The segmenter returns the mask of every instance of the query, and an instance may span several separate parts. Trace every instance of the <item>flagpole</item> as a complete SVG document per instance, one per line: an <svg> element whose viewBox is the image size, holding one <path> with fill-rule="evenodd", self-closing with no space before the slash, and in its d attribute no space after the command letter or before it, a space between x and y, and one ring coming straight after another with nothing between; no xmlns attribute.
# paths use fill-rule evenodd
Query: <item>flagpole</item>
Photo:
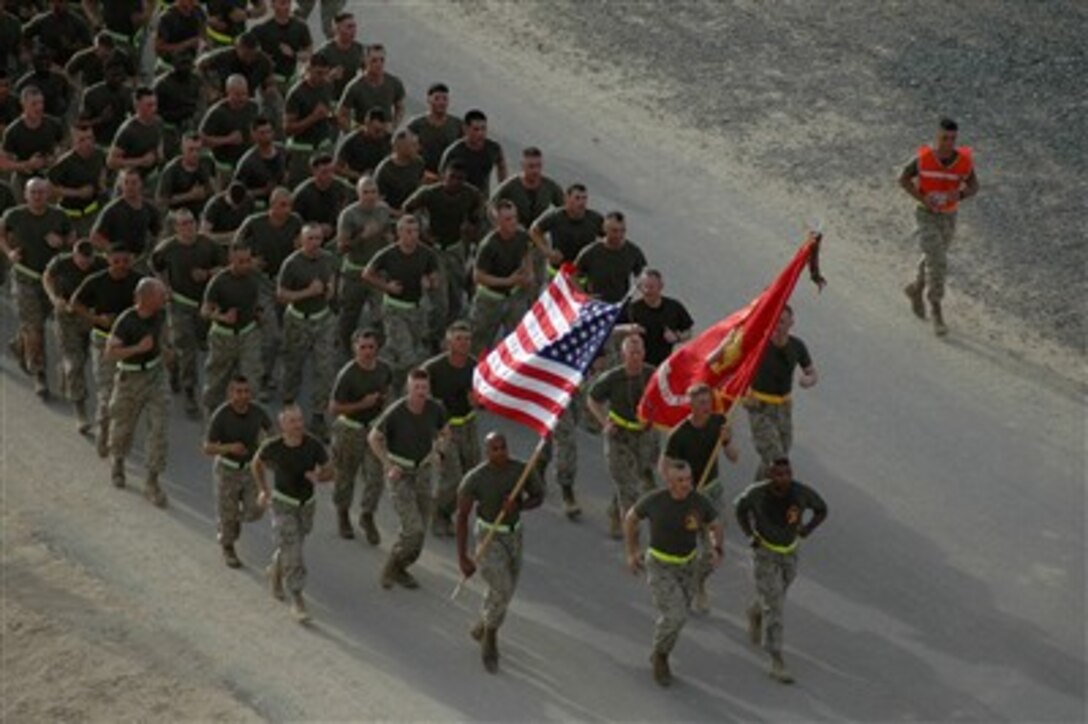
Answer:
<svg viewBox="0 0 1088 724"><path fill-rule="evenodd" d="M530 475L535 468L538 460L546 445L548 438L541 436L534 450L526 464L518 480L506 499L507 503L517 500L527 482ZM474 559L478 562L490 546L496 533L506 516L506 506L504 505L500 510L483 540L476 547ZM464 585L468 580L467 576L462 575L460 580L450 595L451 600L455 600Z"/></svg>
<svg viewBox="0 0 1088 724"><path fill-rule="evenodd" d="M698 492L702 492L706 486L710 472L713 468L724 444L720 432L716 439L713 450L705 465L698 482L696 489ZM730 427L735 409L740 405L742 397L736 399L727 411L722 427Z"/></svg>

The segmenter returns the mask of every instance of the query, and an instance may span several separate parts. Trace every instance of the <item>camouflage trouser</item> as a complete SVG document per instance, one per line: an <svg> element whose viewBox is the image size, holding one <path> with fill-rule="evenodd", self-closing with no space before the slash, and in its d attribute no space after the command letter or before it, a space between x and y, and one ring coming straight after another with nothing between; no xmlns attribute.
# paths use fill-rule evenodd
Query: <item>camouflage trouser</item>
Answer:
<svg viewBox="0 0 1088 724"><path fill-rule="evenodd" d="M45 323L52 309L52 304L42 285L41 281L28 279L24 274L16 270L14 277L14 293L19 322L18 335L21 342L25 363L33 375L45 371Z"/></svg>
<svg viewBox="0 0 1088 724"><path fill-rule="evenodd" d="M257 503L257 485L249 466L239 469L235 468L217 459L215 467L218 519L218 540L223 545L233 544L239 537L242 523L258 521L263 515L263 509Z"/></svg>
<svg viewBox="0 0 1088 724"><path fill-rule="evenodd" d="M261 356L261 339L255 327L237 334L227 328L213 325L208 334L208 353L205 360L204 369L205 380L202 397L204 407L210 412L217 408L224 400L228 383L233 375L240 374L246 377L255 389L259 384L262 371Z"/></svg>
<svg viewBox="0 0 1088 724"><path fill-rule="evenodd" d="M755 475L757 481L765 478L769 468L775 459L787 457L792 443L792 402L788 400L780 404L772 404L752 399L745 403L748 415L753 443L761 460Z"/></svg>
<svg viewBox="0 0 1088 724"><path fill-rule="evenodd" d="M266 276L261 275L258 297L258 304L260 311L259 324L261 335L261 351L262 371L263 377L273 380L276 362L282 342L283 308L275 299L276 283Z"/></svg>
<svg viewBox="0 0 1088 724"><path fill-rule="evenodd" d="M277 547L273 555L273 564L281 572L286 589L292 593L301 593L305 583L307 572L303 556L303 545L305 536L312 532L316 497L312 497L305 503L300 505L273 497L271 508L272 525Z"/></svg>
<svg viewBox="0 0 1088 724"><path fill-rule="evenodd" d="M498 629L503 622L508 607L516 588L522 564L522 533L519 529L508 533L497 532L493 537L489 546L481 559L477 561L480 574L488 585L481 608L481 618L486 628ZM477 529L477 535L481 541L486 532L482 527Z"/></svg>
<svg viewBox="0 0 1088 724"><path fill-rule="evenodd" d="M199 350L207 341L208 325L200 314L199 307L180 302L175 299L170 303L168 319L172 344L177 354L177 364L180 384L183 390L195 389L197 384L197 361Z"/></svg>
<svg viewBox="0 0 1088 724"><path fill-rule="evenodd" d="M398 537L391 550L391 557L402 567L407 567L418 559L422 551L425 534L425 527L430 515L431 499L431 467L429 463L414 470L404 470L400 479L390 483L390 492L395 510L400 522Z"/></svg>
<svg viewBox="0 0 1088 724"><path fill-rule="evenodd" d="M327 310L325 316L319 318L301 319L289 311L284 318L284 353L283 396L284 402L296 400L301 386L303 368L308 358L313 362L313 374L311 397L313 414L323 414L327 405L334 373L335 358L334 341L336 321L331 311Z"/></svg>
<svg viewBox="0 0 1088 724"><path fill-rule="evenodd" d="M110 420L109 408L113 390L117 362L105 359L103 354L105 346L107 335L96 329L91 332L91 343L94 349L93 360L93 367L96 395L96 406L95 421L100 431L108 429Z"/></svg>
<svg viewBox="0 0 1088 724"><path fill-rule="evenodd" d="M620 518L636 503L643 491L643 487L653 483L653 467L657 461L659 450L657 434L652 428L639 431L616 428L613 433L606 435L604 444L609 473L615 486ZM647 471L649 471L649 479L647 482Z"/></svg>
<svg viewBox="0 0 1088 724"><path fill-rule="evenodd" d="M922 256L917 269L917 283L923 287L928 287L927 297L931 303L940 303L944 296L947 267L947 252L954 238L956 218L956 213L935 213L919 207L916 211L917 230Z"/></svg>
<svg viewBox="0 0 1088 724"><path fill-rule="evenodd" d="M653 640L653 652L666 655L671 652L686 621L694 590L694 566L690 563L685 564L663 563L647 553L645 557L648 581L651 591L653 604L659 612L655 625Z"/></svg>
<svg viewBox="0 0 1088 724"><path fill-rule="evenodd" d="M351 341L352 334L358 329L368 328L380 333L382 320L381 294L375 289L362 281L357 272L346 271L340 276L339 297L339 312L337 336L343 355L351 356L353 352Z"/></svg>
<svg viewBox="0 0 1088 724"><path fill-rule="evenodd" d="M700 527L698 538L699 553L694 563L696 583L700 585L707 580L713 571L712 556L712 549L708 526L704 525ZM723 484L719 478L711 481L700 491L717 513L721 517L722 511ZM719 516L718 520L722 520Z"/></svg>
<svg viewBox="0 0 1088 724"><path fill-rule="evenodd" d="M554 456L556 464L556 482L561 487L573 487L577 470L578 450L577 446L575 401L572 399L571 403L559 417L555 428L548 440L541 455L540 470L543 471Z"/></svg>
<svg viewBox="0 0 1088 724"><path fill-rule="evenodd" d="M385 340L382 354L393 369L394 379L398 385L403 382L408 371L422 362L426 354L422 344L422 337L425 331L425 314L421 308L403 308L385 303L383 317Z"/></svg>
<svg viewBox="0 0 1088 724"><path fill-rule="evenodd" d="M353 502L356 479L361 469L363 478L361 502L361 512L373 514L377 508L382 491L383 475L381 464L367 442L367 430L365 426L354 427L339 417L332 425L332 456L336 474L333 501L337 509L348 510Z"/></svg>
<svg viewBox="0 0 1088 724"><path fill-rule="evenodd" d="M335 16L340 13L346 4L346 0L320 0L321 28L327 39L332 37L330 34ZM317 0L297 0L296 14L305 21L308 21L309 16Z"/></svg>
<svg viewBox="0 0 1088 724"><path fill-rule="evenodd" d="M88 357L90 324L83 318L73 313L65 312L57 315L56 333L59 347L62 355L61 375L64 394L72 402L84 401L87 392L85 370Z"/></svg>
<svg viewBox="0 0 1088 724"><path fill-rule="evenodd" d="M450 424L451 436L448 447L440 460L434 503L436 512L445 517L452 516L456 509L457 489L465 473L479 464L481 455L476 420L470 419L459 425Z"/></svg>
<svg viewBox="0 0 1088 724"><path fill-rule="evenodd" d="M435 247L435 251L438 259L439 276L438 285L430 294L434 305L428 320L428 336L435 341L443 339L447 327L461 315L465 290L465 251L462 244L456 244L444 249Z"/></svg>
<svg viewBox="0 0 1088 724"><path fill-rule="evenodd" d="M89 237L98 216L98 212L87 214L77 218L69 217L76 239L84 239Z"/></svg>
<svg viewBox="0 0 1088 724"><path fill-rule="evenodd" d="M469 319L472 330L472 354L477 356L485 349L489 348L495 341L500 329L506 334L512 331L521 320L530 306L528 295L523 291L514 292L507 296L498 295L482 286L478 286L469 311Z"/></svg>
<svg viewBox="0 0 1088 724"><path fill-rule="evenodd" d="M148 434L145 442L146 452L146 468L149 473L155 474L162 473L166 467L169 394L162 364L144 371L128 371L117 369L109 406L109 437L110 453L113 458L125 458L130 451L136 427L142 412L147 412Z"/></svg>
<svg viewBox="0 0 1088 724"><path fill-rule="evenodd" d="M756 592L756 599L752 605L762 610L763 647L771 654L780 654L783 646L784 610L785 599L788 588L796 576L797 562L797 553L780 554L761 547L753 550L754 573Z"/></svg>

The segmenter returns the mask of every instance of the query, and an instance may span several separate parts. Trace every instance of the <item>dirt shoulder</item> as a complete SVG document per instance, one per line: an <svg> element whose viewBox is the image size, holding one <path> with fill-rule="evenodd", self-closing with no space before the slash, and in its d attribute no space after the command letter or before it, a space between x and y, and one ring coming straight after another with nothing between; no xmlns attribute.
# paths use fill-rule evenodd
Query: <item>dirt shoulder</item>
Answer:
<svg viewBox="0 0 1088 724"><path fill-rule="evenodd" d="M3 625L0 710L1 721L360 720L453 718L446 708L382 672L380 660L370 660L333 628L319 621L304 627L293 622L285 606L269 596L256 560L239 572L223 567L215 542L198 532L194 512L174 504L165 513L150 506L139 493L140 473L133 471L129 490L113 490L90 443L76 435L66 411L41 405L22 381L6 373L0 380L0 491L3 501L0 609Z"/></svg>
<svg viewBox="0 0 1088 724"><path fill-rule="evenodd" d="M616 137L672 150L733 184L739 183L787 218L823 217L837 258L829 273L861 282L906 309L901 290L918 255L911 202L896 184L898 172L920 143L930 141L939 115L959 118L962 142L975 147L983 191L960 212L958 241L951 256L949 310L954 325L999 356L1008 356L1080 380L1084 346L1087 248L1083 232L1083 191L1088 183L1088 132L1075 113L1079 82L1088 71L1088 58L1079 29L1088 23L1085 6L1080 3L956 5L931 1L901 5L882 3L774 3L710 0L604 3L465 0L427 8L434 25L487 49L487 54L541 90L541 98L596 119L617 118Z"/></svg>

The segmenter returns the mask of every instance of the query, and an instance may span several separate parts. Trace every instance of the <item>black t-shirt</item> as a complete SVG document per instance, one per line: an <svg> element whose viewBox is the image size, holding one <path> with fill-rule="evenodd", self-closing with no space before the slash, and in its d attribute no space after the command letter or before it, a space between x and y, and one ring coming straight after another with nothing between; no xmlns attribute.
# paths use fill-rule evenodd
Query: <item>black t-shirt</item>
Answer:
<svg viewBox="0 0 1088 724"><path fill-rule="evenodd" d="M345 207L355 199L356 195L351 187L338 178L334 178L331 185L323 190L318 187L315 181L311 178L299 184L295 191L293 209L305 222L327 224L335 230L339 215Z"/></svg>
<svg viewBox="0 0 1088 724"><path fill-rule="evenodd" d="M288 79L295 73L297 52L312 45L312 38L306 23L292 15L287 23L280 25L273 16L251 28L263 51L272 61L274 73ZM285 55L280 48L281 44L287 45L295 52L294 56Z"/></svg>
<svg viewBox="0 0 1088 724"><path fill-rule="evenodd" d="M122 312L115 322L111 331L111 335L119 340L124 347L136 345L145 337L150 336L154 343L150 350L126 358L122 363L135 365L140 364L147 364L159 356L161 349L161 337L165 323L165 314L162 310L149 317L143 317L138 314L137 309L133 306Z"/></svg>
<svg viewBox="0 0 1088 724"><path fill-rule="evenodd" d="M399 210L407 198L419 188L422 182L425 169L424 162L418 158L413 159L409 163L402 165L395 162L391 154L379 163L375 170L374 175L381 196L391 208Z"/></svg>
<svg viewBox="0 0 1088 724"><path fill-rule="evenodd" d="M333 386L332 397L338 403L356 403L364 397L375 392L383 392L383 399L377 404L346 416L358 423L368 424L380 415L391 392L393 377L391 369L383 360L377 360L374 370L365 370L352 359L340 370Z"/></svg>
<svg viewBox="0 0 1088 724"><path fill-rule="evenodd" d="M244 63L239 57L234 47L227 47L212 51L202 58L199 62L202 69L207 69L214 79L217 89L220 93L224 93L226 79L235 74L243 75L246 79L251 96L255 95L265 84L273 73L273 67L271 59L263 52L259 51L250 63Z"/></svg>
<svg viewBox="0 0 1088 724"><path fill-rule="evenodd" d="M525 469L526 462L511 457L503 467L485 461L466 474L458 489L458 495L477 502L476 513L477 518L489 522L494 522ZM523 493L533 497L542 496L544 486L538 471L535 469L529 473ZM503 525L515 526L520 520L519 512L516 507L513 513L503 518Z"/></svg>
<svg viewBox="0 0 1088 724"><path fill-rule="evenodd" d="M228 268L220 271L209 282L205 291L204 301L213 307L220 313L226 313L233 309L237 310L236 322L232 325L218 322L215 323L236 330L243 329L255 320L260 283L258 273L235 274Z"/></svg>
<svg viewBox="0 0 1088 724"><path fill-rule="evenodd" d="M402 286L401 295L389 295L394 298L409 303L418 303L422 296L422 277L437 271L437 259L434 251L423 245L418 245L412 254L406 254L395 244L382 250L372 259L368 268L380 274L388 281L398 281Z"/></svg>
<svg viewBox="0 0 1088 724"><path fill-rule="evenodd" d="M107 146L112 142L123 122L133 111L132 91L125 85L114 87L103 81L84 89L81 105L81 115L97 118L108 115L92 126L96 143L102 146Z"/></svg>
<svg viewBox="0 0 1088 724"><path fill-rule="evenodd" d="M286 153L281 146L275 146L275 154L267 158L262 155L259 147L255 146L245 152L236 168L234 180L244 184L254 197L267 203L271 189L278 185L282 185L286 181L287 160Z"/></svg>
<svg viewBox="0 0 1088 724"><path fill-rule="evenodd" d="M184 244L175 236L163 241L152 254L151 261L152 267L165 278L173 292L198 303L204 296L207 281L198 282L193 279L192 272L197 269L209 271L224 263L222 248L206 237L199 234L192 244Z"/></svg>
<svg viewBox="0 0 1088 724"><path fill-rule="evenodd" d="M109 315L116 316L133 305L136 286L142 277L138 273L131 271L119 279L111 276L108 269L89 275L72 296L74 301L99 315ZM103 332L108 332L110 328L98 328Z"/></svg>
<svg viewBox="0 0 1088 724"><path fill-rule="evenodd" d="M196 73L190 72L184 75L176 71L172 71L159 77L154 86L155 93L158 105L158 112L165 122L176 126L194 118L201 97L202 85L200 78Z"/></svg>
<svg viewBox="0 0 1088 724"><path fill-rule="evenodd" d="M491 174L493 170L503 159L502 147L496 142L490 139L485 139L483 147L477 150L469 147L464 138L458 140L448 147L442 157L439 169L443 172L452 161L459 161L465 166L466 180L486 195L489 194Z"/></svg>
<svg viewBox="0 0 1088 724"><path fill-rule="evenodd" d="M322 103L330 113L336 109L331 85L327 83L315 86L303 80L295 84L287 95L285 103L286 115L297 121L309 116ZM304 131L290 137L287 144L296 143L305 144L313 150L327 147L330 151L337 132L335 115L327 117L311 125Z"/></svg>
<svg viewBox="0 0 1088 724"><path fill-rule="evenodd" d="M532 243L530 237L525 231L518 229L510 239L504 239L496 229L488 234L481 243L476 256L476 267L487 274L500 277L507 277L516 272L522 265ZM504 295L511 291L507 286L493 290Z"/></svg>
<svg viewBox="0 0 1088 724"><path fill-rule="evenodd" d="M650 547L665 554L676 556L687 556L695 550L697 538L700 528L716 518L717 514L710 502L698 492L693 491L683 500L675 500L667 489L650 491L637 501L633 509L638 519L648 519L650 523Z"/></svg>
<svg viewBox="0 0 1088 724"><path fill-rule="evenodd" d="M540 185L532 190L526 187L520 175L514 175L504 181L495 191L491 199L493 204L500 200L510 200L517 209L519 223L526 229L542 214L550 208L564 206L564 192L557 182L547 177L542 177Z"/></svg>
<svg viewBox="0 0 1088 724"><path fill-rule="evenodd" d="M145 202L138 208L132 206L122 197L118 197L107 205L97 220L93 232L103 235L110 242L120 242L137 258L145 252L161 231L161 215L152 204Z"/></svg>
<svg viewBox="0 0 1088 724"><path fill-rule="evenodd" d="M751 527L765 542L779 546L788 546L796 540L797 530L802 524L802 518L806 509L818 514L827 512L827 504L813 488L794 480L784 496L774 495L769 480L750 485L735 501L735 511L738 521Z"/></svg>
<svg viewBox="0 0 1088 724"><path fill-rule="evenodd" d="M188 192L198 185L203 187L205 195L203 199L179 203L167 203L171 211L181 208L188 209L196 218L200 218L201 212L214 189L213 182L216 177L216 170L212 161L204 155L200 157L196 168L192 170L185 168L179 155L169 162L160 174L157 196L164 204L170 197Z"/></svg>
<svg viewBox="0 0 1088 724"><path fill-rule="evenodd" d="M74 90L65 76L61 73L50 70L44 73L30 72L21 77L15 85L14 91L18 95L25 87L36 86L43 94L45 112L49 115L59 118L65 115L72 100Z"/></svg>
<svg viewBox="0 0 1088 724"><path fill-rule="evenodd" d="M687 462L693 473L693 482L697 485L715 447L725 420L724 414L712 414L705 425L700 428L695 427L689 417L670 431L665 444L665 453L666 457ZM715 455L715 460L706 479L709 483L718 477L718 463Z"/></svg>
<svg viewBox="0 0 1088 724"><path fill-rule="evenodd" d="M342 138L336 153L336 159L338 163L343 163L357 175L372 174L379 164L392 152L391 134L383 134L377 138L371 137L359 129Z"/></svg>
<svg viewBox="0 0 1088 724"><path fill-rule="evenodd" d="M793 373L796 366L804 370L813 364L806 346L799 338L790 335L784 347L779 347L772 341L767 344L764 354L751 386L752 390L771 395L787 395L792 391Z"/></svg>
<svg viewBox="0 0 1088 724"><path fill-rule="evenodd" d="M209 422L206 438L207 442L215 444L232 444L240 441L246 448L246 453L241 456L230 454L223 456L236 463L241 464L248 463L256 453L261 435L272 430L272 420L266 411L258 405L250 403L244 413L238 413L228 400L215 410Z"/></svg>
<svg viewBox="0 0 1088 724"><path fill-rule="evenodd" d="M48 178L53 185L70 189L74 189L89 185L95 188L95 194L86 198L76 198L62 197L59 201L60 207L81 211L100 197L99 186L105 166L105 153L96 147L86 159L73 150L66 153L49 169Z"/></svg>
<svg viewBox="0 0 1088 724"><path fill-rule="evenodd" d="M448 190L442 182L420 187L404 204L404 210L409 211L424 210L428 216L430 237L440 247L445 248L460 243L463 235L461 226L466 223L476 223L480 220L483 206L483 197L475 187L466 183L454 190Z"/></svg>
<svg viewBox="0 0 1088 724"><path fill-rule="evenodd" d="M419 414L412 413L407 406L407 398L401 398L386 409L375 423L375 427L384 434L388 452L397 457L408 460L417 465L429 455L438 434L447 424L447 414L441 403L433 399L427 398L423 411Z"/></svg>
<svg viewBox="0 0 1088 724"><path fill-rule="evenodd" d="M53 59L62 66L68 63L74 53L92 43L92 35L85 21L65 7L62 12L46 11L35 16L23 29L24 40L28 43L38 42L53 52Z"/></svg>
<svg viewBox="0 0 1088 724"><path fill-rule="evenodd" d="M72 77L79 77L82 87L87 88L104 80L105 67L109 63L123 63L128 76L135 76L135 68L129 55L124 50L115 47L104 61L95 47L87 47L74 54L66 66L66 72Z"/></svg>
<svg viewBox="0 0 1088 724"><path fill-rule="evenodd" d="M251 131L252 121L258 114L258 105L250 100L237 109L231 107L226 99L215 104L208 110L200 127L200 133L209 136L228 136L237 131L241 131L242 143L218 145L212 151L213 155L218 163L235 166L252 142Z"/></svg>
<svg viewBox="0 0 1088 724"><path fill-rule="evenodd" d="M255 255L263 261L263 270L270 279L276 279L284 260L295 250L295 245L303 226L303 220L293 211L282 226L275 226L268 211L252 215L245 220L237 233L236 238L248 241Z"/></svg>
<svg viewBox="0 0 1088 724"><path fill-rule="evenodd" d="M230 232L239 229L243 223L253 212L254 205L252 199L246 197L241 204L235 206L230 203L225 192L213 196L205 206L203 212L203 221L209 226L208 231L212 233Z"/></svg>
<svg viewBox="0 0 1088 724"><path fill-rule="evenodd" d="M130 38L136 33L136 27L133 22L133 16L141 11L142 8L149 0L110 0L106 2L98 3L103 25L108 29L123 36Z"/></svg>
<svg viewBox="0 0 1088 724"><path fill-rule="evenodd" d="M94 256L90 266L85 270L80 268L73 260L73 253L65 253L57 256L52 259L46 269L48 275L51 279L53 288L56 294L65 300L69 300L85 279L92 275L105 269L106 265L105 260L98 256Z"/></svg>
<svg viewBox="0 0 1088 724"><path fill-rule="evenodd" d="M197 4L191 12L185 14L176 6L169 7L160 17L157 34L165 43L176 44L202 35L205 23L204 11ZM177 53L167 53L160 56L171 64L176 62Z"/></svg>
<svg viewBox="0 0 1088 724"><path fill-rule="evenodd" d="M133 116L122 124L113 140L113 145L121 150L125 158L136 158L161 149L163 134L162 121L157 118L152 123L145 123ZM159 165L150 166L143 166L137 169L141 176L146 180Z"/></svg>
<svg viewBox="0 0 1088 724"><path fill-rule="evenodd" d="M9 246L19 249L21 256L19 266L28 269L37 274L41 274L53 257L60 253L62 249L50 246L46 238L47 234L54 233L66 238L72 232L72 226L67 216L56 206L46 206L42 214L33 214L28 206L22 205L7 211L0 222L6 233Z"/></svg>
<svg viewBox="0 0 1088 724"><path fill-rule="evenodd" d="M575 219L569 216L563 207L544 212L534 223L541 232L550 234L552 246L563 254L563 262L573 262L581 251L603 234L603 216L589 208L581 218Z"/></svg>
<svg viewBox="0 0 1088 724"><path fill-rule="evenodd" d="M5 130L3 138L3 150L10 156L19 161L26 161L36 154L47 156L52 156L64 137L63 125L53 117L45 116L37 128L30 128L22 117L9 124Z"/></svg>
<svg viewBox="0 0 1088 724"><path fill-rule="evenodd" d="M585 247L575 261L578 272L587 278L589 292L610 303L617 303L622 300L629 290L631 280L639 274L647 266L647 260L639 247L630 241L615 249L608 247L604 242L599 240Z"/></svg>
<svg viewBox="0 0 1088 724"><path fill-rule="evenodd" d="M463 123L461 119L453 115L447 115L442 125L435 125L429 120L427 115L423 114L411 119L406 126L418 137L421 154L427 170L437 173L444 153L456 141L462 137Z"/></svg>
<svg viewBox="0 0 1088 724"><path fill-rule="evenodd" d="M309 256L301 248L291 254L282 264L277 281L278 286L289 291L303 291L315 280L320 280L327 290L331 287L337 264L335 257L325 249L318 249L314 256ZM322 295L312 296L290 303L291 307L299 312L309 315L321 312L328 307L328 296Z"/></svg>
<svg viewBox="0 0 1088 724"><path fill-rule="evenodd" d="M449 416L456 418L464 417L472 411L471 396L473 385L473 375L477 360L469 355L464 365L458 368L452 364L448 354L443 353L427 361L422 367L430 374L431 394L442 403Z"/></svg>
<svg viewBox="0 0 1088 724"><path fill-rule="evenodd" d="M313 485L306 477L306 473L312 471L315 467L325 465L328 460L328 455L323 445L315 438L307 433L300 444L292 447L286 444L282 436L277 436L265 441L257 452L258 459L273 472L275 490L302 503L308 502L313 496Z"/></svg>
<svg viewBox="0 0 1088 724"><path fill-rule="evenodd" d="M684 306L678 301L669 297L662 297L660 306L652 307L643 300L637 300L627 305L624 313L626 322L638 324L646 331L642 336L645 344L645 361L655 366L659 365L666 360L673 350L673 343L666 341L664 335L666 329L676 332L685 332L693 328L693 320Z"/></svg>

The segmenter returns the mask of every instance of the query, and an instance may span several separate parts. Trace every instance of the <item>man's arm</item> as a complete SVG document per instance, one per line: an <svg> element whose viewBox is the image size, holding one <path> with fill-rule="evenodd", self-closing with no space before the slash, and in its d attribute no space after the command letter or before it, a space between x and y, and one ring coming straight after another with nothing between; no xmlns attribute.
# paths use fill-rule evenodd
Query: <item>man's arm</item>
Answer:
<svg viewBox="0 0 1088 724"><path fill-rule="evenodd" d="M960 200L965 200L977 194L980 188L980 185L976 173L973 169L964 183L964 187L960 191Z"/></svg>
<svg viewBox="0 0 1088 724"><path fill-rule="evenodd" d="M465 579L470 578L476 571L475 563L467 552L468 528L469 517L475 501L467 495L459 494L458 499L456 522L456 547L459 567Z"/></svg>
<svg viewBox="0 0 1088 724"><path fill-rule="evenodd" d="M628 566L634 575L638 575L643 571L644 566L638 540L638 529L640 518L636 511L636 507L632 506L625 515L623 522L623 528L627 561Z"/></svg>

